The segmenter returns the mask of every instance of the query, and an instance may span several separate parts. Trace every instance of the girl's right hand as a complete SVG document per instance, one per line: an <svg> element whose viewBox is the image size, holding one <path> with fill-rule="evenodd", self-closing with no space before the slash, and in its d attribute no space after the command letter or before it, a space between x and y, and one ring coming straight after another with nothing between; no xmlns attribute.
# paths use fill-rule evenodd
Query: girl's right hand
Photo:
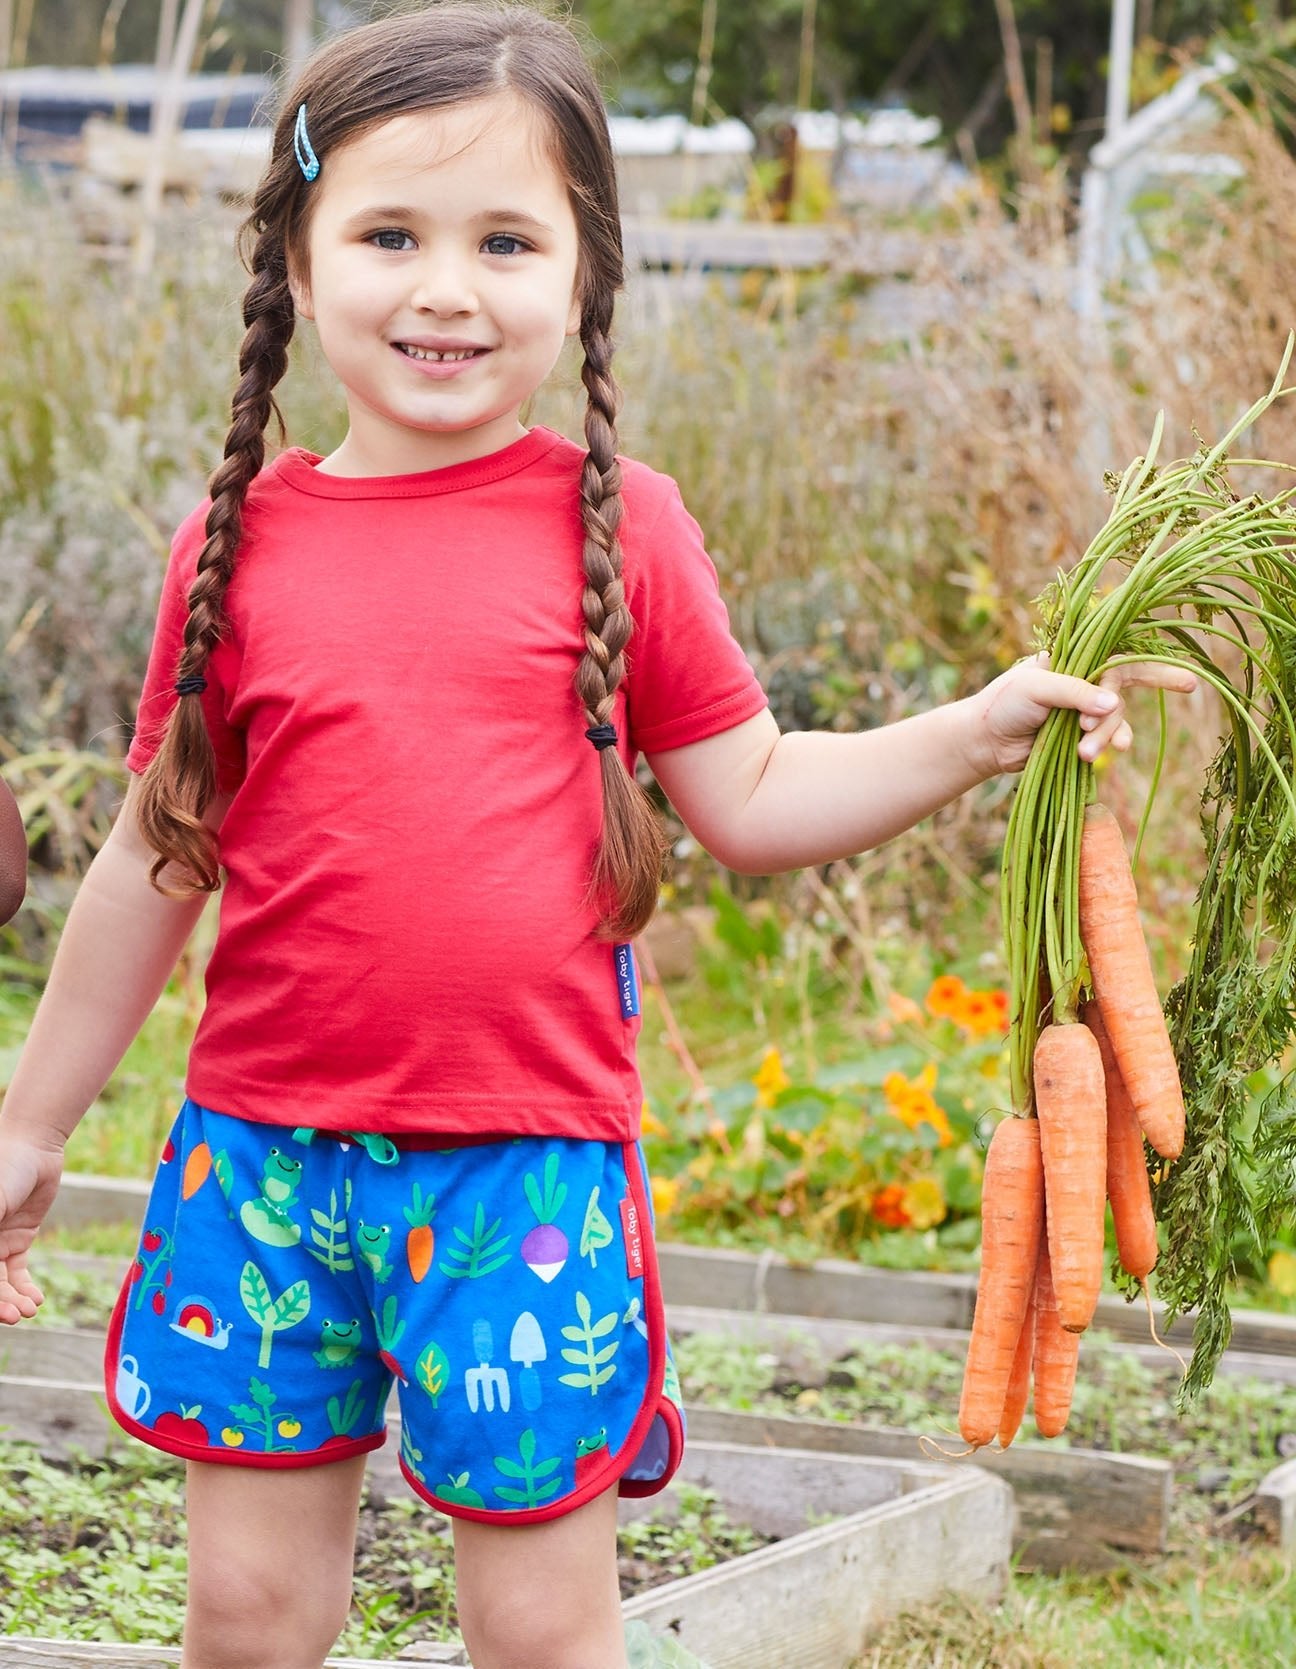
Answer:
<svg viewBox="0 0 1296 1669"><path fill-rule="evenodd" d="M8 1133L0 1126L0 1324L12 1324L34 1315L44 1296L27 1269L27 1255L33 1239L56 1194L63 1167L62 1145L46 1146L17 1133Z"/></svg>

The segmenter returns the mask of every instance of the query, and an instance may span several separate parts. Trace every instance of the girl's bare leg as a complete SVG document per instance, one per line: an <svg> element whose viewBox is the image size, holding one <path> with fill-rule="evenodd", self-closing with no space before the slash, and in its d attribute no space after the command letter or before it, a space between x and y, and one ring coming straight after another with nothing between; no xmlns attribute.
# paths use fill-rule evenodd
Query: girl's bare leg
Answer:
<svg viewBox="0 0 1296 1669"><path fill-rule="evenodd" d="M576 1511L540 1525L512 1526L454 1520L458 1611L473 1669L627 1669L616 1560L616 1487Z"/></svg>
<svg viewBox="0 0 1296 1669"><path fill-rule="evenodd" d="M188 1464L189 1578L182 1669L319 1669L345 1623L351 1601L356 1524L365 1466L363 1455L333 1464L301 1469L263 1469L195 1462Z"/></svg>

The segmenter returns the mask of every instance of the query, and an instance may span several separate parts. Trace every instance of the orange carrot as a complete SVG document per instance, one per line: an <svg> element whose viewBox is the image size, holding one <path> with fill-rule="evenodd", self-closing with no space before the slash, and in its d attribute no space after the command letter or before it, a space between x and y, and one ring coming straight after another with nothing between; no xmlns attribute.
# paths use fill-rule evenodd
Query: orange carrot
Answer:
<svg viewBox="0 0 1296 1669"><path fill-rule="evenodd" d="M1036 1296L1032 1288L1017 1345L998 1433L1000 1448L1008 1448L1017 1434L1029 1399L1031 1367L1034 1353L1036 1326L1035 1314Z"/></svg>
<svg viewBox="0 0 1296 1669"><path fill-rule="evenodd" d="M1018 1344L1030 1299L1043 1227L1043 1179L1038 1121L1008 1116L996 1127L985 1160L982 1196L982 1262L959 1411L959 1428L965 1441L977 1448L991 1442L999 1430Z"/></svg>
<svg viewBox="0 0 1296 1669"><path fill-rule="evenodd" d="M1079 885L1080 934L1090 968L1094 991L1102 1007L1116 1060L1142 1130L1156 1151L1165 1158L1177 1159L1183 1147L1185 1114L1181 1085L1138 914L1137 896L1120 828L1111 812L1098 804L1087 807L1081 845Z"/></svg>
<svg viewBox="0 0 1296 1669"><path fill-rule="evenodd" d="M182 1198L187 1201L199 1190L207 1178L212 1168L212 1156L207 1143L199 1142L191 1151L185 1163L182 1179Z"/></svg>
<svg viewBox="0 0 1296 1669"><path fill-rule="evenodd" d="M1034 1420L1040 1435L1046 1438L1060 1435L1068 1421L1078 1363L1079 1336L1061 1326L1052 1280L1047 1235L1040 1249L1035 1292L1035 1338L1032 1368L1034 1384Z"/></svg>
<svg viewBox="0 0 1296 1669"><path fill-rule="evenodd" d="M1106 1183L1121 1266L1141 1282L1145 1282L1157 1260L1158 1244L1145 1155L1143 1135L1117 1063L1099 1004L1090 1002L1085 1009L1085 1021L1096 1037L1104 1064L1107 1111L1107 1162Z"/></svg>
<svg viewBox="0 0 1296 1669"><path fill-rule="evenodd" d="M417 1283L421 1282L431 1269L435 1238L431 1223L435 1215L434 1195L423 1196L420 1186L416 1182L411 1205L404 1208L404 1215L409 1225L406 1241L406 1257L412 1278Z"/></svg>
<svg viewBox="0 0 1296 1669"><path fill-rule="evenodd" d="M1101 1287L1104 1250L1106 1160L1106 1118L1102 1059L1095 1036L1083 1024L1051 1024L1041 1032L1033 1056L1033 1074L1044 1174L1048 1244L1058 1309L1064 1328L1082 1333L1092 1318Z"/></svg>

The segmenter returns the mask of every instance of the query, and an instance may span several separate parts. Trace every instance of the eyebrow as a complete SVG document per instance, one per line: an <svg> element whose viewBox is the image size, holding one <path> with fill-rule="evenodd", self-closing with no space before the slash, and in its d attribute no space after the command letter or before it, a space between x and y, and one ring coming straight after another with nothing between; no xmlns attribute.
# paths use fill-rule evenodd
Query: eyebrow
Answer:
<svg viewBox="0 0 1296 1669"><path fill-rule="evenodd" d="M407 205L393 204L366 206L349 217L345 223L346 230L357 229L363 225L378 222L406 223L420 218L420 211ZM504 224L529 227L553 236L555 231L553 226L536 216L522 209L504 207L482 211L472 217L473 224Z"/></svg>

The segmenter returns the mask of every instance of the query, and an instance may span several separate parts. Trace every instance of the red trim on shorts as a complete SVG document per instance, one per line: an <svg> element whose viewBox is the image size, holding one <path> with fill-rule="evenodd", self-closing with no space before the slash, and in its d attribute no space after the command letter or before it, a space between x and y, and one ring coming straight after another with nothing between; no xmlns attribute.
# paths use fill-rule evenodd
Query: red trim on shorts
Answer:
<svg viewBox="0 0 1296 1669"><path fill-rule="evenodd" d="M667 1354L667 1338L655 1238L649 1227L652 1221L643 1168L635 1142L622 1144L622 1160L627 1183L639 1211L644 1259L644 1311L649 1330L649 1382L638 1414L622 1446L585 1483L557 1501L534 1508L516 1510L480 1509L446 1501L432 1493L410 1473L401 1455L400 1467L414 1494L447 1516L483 1523L511 1526L545 1522L562 1517L601 1495L623 1476L638 1454L656 1416L666 1414L671 1438L670 1460L660 1479L621 1481L620 1493L637 1496L655 1495L670 1482L683 1451L683 1433L677 1410L663 1392Z"/></svg>
<svg viewBox="0 0 1296 1669"><path fill-rule="evenodd" d="M116 1301L106 1340L104 1366L106 1400L113 1418L124 1431L151 1447L186 1460L264 1469L294 1469L331 1464L381 1447L386 1441L386 1426L366 1437L326 1443L323 1448L301 1453L286 1452L275 1454L184 1441L180 1438L161 1435L126 1412L116 1397L116 1385L121 1338L131 1286L128 1271Z"/></svg>

